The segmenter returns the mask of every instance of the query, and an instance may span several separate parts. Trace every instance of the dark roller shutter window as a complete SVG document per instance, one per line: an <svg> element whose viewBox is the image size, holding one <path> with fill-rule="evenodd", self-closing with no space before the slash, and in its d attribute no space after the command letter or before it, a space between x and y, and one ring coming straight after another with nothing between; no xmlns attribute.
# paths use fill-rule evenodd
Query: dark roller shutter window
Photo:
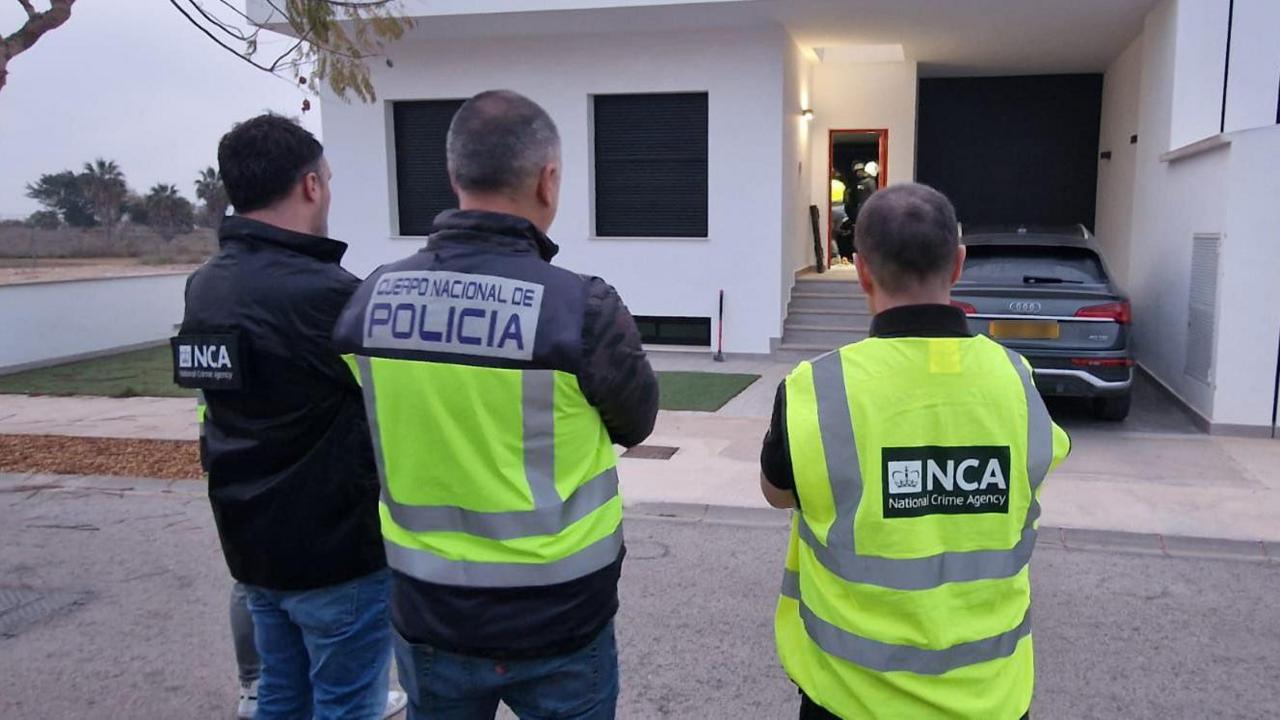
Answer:
<svg viewBox="0 0 1280 720"><path fill-rule="evenodd" d="M708 233L708 95L704 93L605 95L594 96L595 206L596 235L603 237L706 237Z"/></svg>
<svg viewBox="0 0 1280 720"><path fill-rule="evenodd" d="M464 101L460 100L399 101L393 104L394 138L398 205L399 234L405 236L426 235L430 233L435 217L444 210L458 207L458 201L449 182L446 157L446 137L451 120Z"/></svg>

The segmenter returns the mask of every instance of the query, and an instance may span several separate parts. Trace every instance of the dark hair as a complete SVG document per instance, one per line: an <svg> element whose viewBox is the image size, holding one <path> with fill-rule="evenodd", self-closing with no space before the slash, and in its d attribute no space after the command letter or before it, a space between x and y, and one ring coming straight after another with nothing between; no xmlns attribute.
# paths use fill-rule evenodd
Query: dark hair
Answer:
<svg viewBox="0 0 1280 720"><path fill-rule="evenodd" d="M871 195L858 212L855 225L855 249L867 264L876 280L890 293L901 292L936 281L943 281L953 267L959 246L957 219L952 203L941 192L923 184L905 183L890 186Z"/></svg>
<svg viewBox="0 0 1280 720"><path fill-rule="evenodd" d="M316 169L323 154L323 146L313 135L294 121L283 116L267 113L239 123L221 138L218 148L219 169L230 202L239 214L269 207L284 198L303 175Z"/></svg>
<svg viewBox="0 0 1280 720"><path fill-rule="evenodd" d="M532 100L512 91L497 90L480 93L466 102L456 113L451 123L447 140L447 158L450 175L459 190L484 193L520 192L534 181L543 167L559 158L560 140L555 124L545 110Z"/></svg>

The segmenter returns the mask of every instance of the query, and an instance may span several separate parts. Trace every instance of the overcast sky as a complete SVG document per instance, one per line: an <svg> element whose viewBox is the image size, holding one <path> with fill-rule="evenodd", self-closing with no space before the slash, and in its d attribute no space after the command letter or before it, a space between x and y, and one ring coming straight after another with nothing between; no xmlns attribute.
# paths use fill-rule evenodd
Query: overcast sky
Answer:
<svg viewBox="0 0 1280 720"><path fill-rule="evenodd" d="M25 184L45 173L74 169L99 156L118 161L131 187L143 192L157 182L172 183L194 200L193 182L200 168L216 164L216 142L232 123L268 109L298 117L305 94L290 83L255 69L222 50L186 22L166 0L82 0L75 5L70 20L9 63L9 80L0 93L0 218L27 215L39 206L25 196ZM26 15L17 2L0 0L0 35L17 30ZM305 126L320 135L318 103L313 99L313 110L302 117Z"/></svg>

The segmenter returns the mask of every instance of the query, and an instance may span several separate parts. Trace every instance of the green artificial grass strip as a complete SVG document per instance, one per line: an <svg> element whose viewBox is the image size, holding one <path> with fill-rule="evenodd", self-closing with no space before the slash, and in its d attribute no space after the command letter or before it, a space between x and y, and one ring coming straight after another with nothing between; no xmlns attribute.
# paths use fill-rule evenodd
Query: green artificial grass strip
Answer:
<svg viewBox="0 0 1280 720"><path fill-rule="evenodd" d="M192 397L195 392L175 386L172 382L171 353L167 345L13 374L0 377L0 393L61 396L78 395L117 397ZM660 407L665 410L685 410L713 412L722 407L758 379L759 375L698 372L658 372L660 391Z"/></svg>
<svg viewBox="0 0 1280 720"><path fill-rule="evenodd" d="M168 345L162 346L0 376L0 393L62 396L81 395L116 397L193 397L196 392L177 387L172 381L171 352Z"/></svg>
<svg viewBox="0 0 1280 720"><path fill-rule="evenodd" d="M760 375L699 372L658 371L660 391L660 407L664 410L683 410L713 412L719 409L757 380Z"/></svg>

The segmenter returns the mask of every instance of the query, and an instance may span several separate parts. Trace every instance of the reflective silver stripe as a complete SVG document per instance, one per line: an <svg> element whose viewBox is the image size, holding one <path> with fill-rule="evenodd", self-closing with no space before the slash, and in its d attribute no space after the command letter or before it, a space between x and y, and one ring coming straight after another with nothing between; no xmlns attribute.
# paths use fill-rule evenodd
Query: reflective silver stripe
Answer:
<svg viewBox="0 0 1280 720"><path fill-rule="evenodd" d="M618 479L616 468L609 468L578 488L568 500L561 501L554 488L554 377L551 371L523 371L524 432L526 471L530 481L530 491L536 502L536 509L525 511L491 512L470 511L454 506L418 506L399 503L390 494L377 411L377 402L370 358L358 355L356 359L373 442L375 459L382 487L381 499L395 523L409 532L457 532L497 540L558 534L618 496ZM530 444L538 446L538 451L529 451ZM553 499L546 498L548 491Z"/></svg>
<svg viewBox="0 0 1280 720"><path fill-rule="evenodd" d="M377 410L376 394L370 359L365 356L356 356L357 367L372 440L376 466L384 497L388 494L386 469Z"/></svg>
<svg viewBox="0 0 1280 720"><path fill-rule="evenodd" d="M1005 350L1023 382L1028 412L1027 469L1031 492L1028 514L1018 543L1012 549L944 553L920 558L898 559L858 555L854 539L843 542L836 533L837 527L852 533L854 517L861 494L861 480L856 451L856 443L846 407L836 407L848 401L837 352L828 355L814 362L814 379L828 473L837 505L837 517L825 544L818 539L802 516L797 523L798 534L826 569L846 581L902 590L925 590L947 583L1011 577L1020 572L1030 560L1036 541L1035 523L1041 512L1036 493L1046 477L1053 458L1052 423L1045 404L1035 388L1032 377L1016 352ZM843 439L829 429L832 425L845 427ZM851 495L856 498L850 510L844 504Z"/></svg>
<svg viewBox="0 0 1280 720"><path fill-rule="evenodd" d="M1038 489L1046 478L1053 461L1053 428L1052 421L1042 397L1035 386L1033 376L1018 353L1006 348L1006 353L1022 381L1028 409L1027 418L1027 471L1031 489L1031 495L1024 533L1030 531L1034 540L1034 524L1040 515L1041 511L1037 495Z"/></svg>
<svg viewBox="0 0 1280 720"><path fill-rule="evenodd" d="M566 558L545 564L521 563L488 563L445 559L431 552L407 548L389 540L385 542L388 563L390 567L411 577L427 582L466 587L525 587L558 584L579 578L608 566L616 560L623 544L623 532L621 524L612 534Z"/></svg>
<svg viewBox="0 0 1280 720"><path fill-rule="evenodd" d="M526 511L492 512L472 511L450 506L420 506L406 505L395 502L384 489L381 498L395 524L410 532L457 532L497 540L557 534L606 504L618 495L618 476L615 468L609 468L581 486L565 502Z"/></svg>
<svg viewBox="0 0 1280 720"><path fill-rule="evenodd" d="M852 554L829 548L818 541L804 520L800 518L797 527L801 539L812 551L820 564L830 572L849 582L873 585L898 590L927 590L947 583L1011 577L1019 572L1029 561L1036 542L1036 532L1029 527L1024 529L1018 543L1011 550L990 550L966 552L951 552L910 559L894 559L875 556Z"/></svg>
<svg viewBox="0 0 1280 720"><path fill-rule="evenodd" d="M554 425L554 372L549 370L524 370L522 374L522 393L523 439L526 475L535 507L539 508L556 506L562 503L555 486Z"/></svg>
<svg viewBox="0 0 1280 720"><path fill-rule="evenodd" d="M863 667L880 672L906 671L926 675L938 675L960 668L1012 655L1020 641L1031 633L1031 616L1029 610L1016 628L1001 634L937 650L880 642L845 631L820 618L800 598L798 573L786 571L781 595L798 600L800 617L810 638L826 653Z"/></svg>
<svg viewBox="0 0 1280 720"><path fill-rule="evenodd" d="M812 364L813 380L818 412L819 426L829 482L832 490L836 513L826 541L826 546L848 554L855 553L854 520L862 496L862 481L840 351L836 350L815 360Z"/></svg>
<svg viewBox="0 0 1280 720"><path fill-rule="evenodd" d="M798 600L800 599L799 573L785 568L781 591L782 596Z"/></svg>

